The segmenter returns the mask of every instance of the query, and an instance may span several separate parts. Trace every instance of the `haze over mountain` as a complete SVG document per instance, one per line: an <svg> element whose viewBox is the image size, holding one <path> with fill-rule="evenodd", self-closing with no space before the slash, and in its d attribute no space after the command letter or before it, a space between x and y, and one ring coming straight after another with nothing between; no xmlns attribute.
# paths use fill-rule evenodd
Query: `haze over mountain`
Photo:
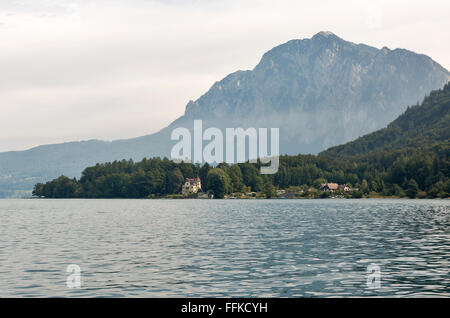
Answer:
<svg viewBox="0 0 450 318"><path fill-rule="evenodd" d="M379 158L384 157L385 169L391 164L386 162L402 154L417 152L423 154L422 158L427 154L436 153L440 154L442 158L448 161L450 153L450 82L442 89L433 91L426 97L421 105L410 107L402 114L385 128L366 135L346 144L330 148L320 154L326 156L343 160L366 161L370 158L374 161L383 161ZM446 176L450 175L449 166L447 166L447 171Z"/></svg>
<svg viewBox="0 0 450 318"><path fill-rule="evenodd" d="M132 158L136 160L154 156L168 156L175 142L170 141L170 134L174 128L181 127L192 128L194 119L202 119L204 128L211 126L220 128L233 127L280 127L280 150L282 154L317 153L330 147L344 143L385 126L403 112L407 107L421 101L432 90L440 88L450 79L450 73L430 58L404 49L379 49L362 44L347 42L330 32L320 32L311 39L293 40L274 48L265 54L258 65L253 70L235 72L213 85L209 91L198 99L187 104L185 114L158 133L137 138L107 142L97 140L42 146L27 151L0 153L0 195L11 195L16 190L30 190L34 183L51 179L63 174L70 177L78 177L84 168L100 162Z"/></svg>

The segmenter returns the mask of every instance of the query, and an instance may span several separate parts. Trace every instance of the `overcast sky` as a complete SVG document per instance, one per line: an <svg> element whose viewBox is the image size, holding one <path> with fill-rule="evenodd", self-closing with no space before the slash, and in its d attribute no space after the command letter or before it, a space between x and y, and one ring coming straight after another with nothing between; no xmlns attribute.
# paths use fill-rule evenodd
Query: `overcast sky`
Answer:
<svg viewBox="0 0 450 318"><path fill-rule="evenodd" d="M77 140L98 139L108 140L133 137L158 131L182 114L188 101L197 99L216 81L237 70L251 69L257 64L264 52L291 39L308 38L323 30L328 30L349 41L368 44L376 47L403 48L428 55L450 70L450 6L447 0L352 1L318 0L311 1L277 0L19 0L0 0L0 151L20 150L43 144Z"/></svg>

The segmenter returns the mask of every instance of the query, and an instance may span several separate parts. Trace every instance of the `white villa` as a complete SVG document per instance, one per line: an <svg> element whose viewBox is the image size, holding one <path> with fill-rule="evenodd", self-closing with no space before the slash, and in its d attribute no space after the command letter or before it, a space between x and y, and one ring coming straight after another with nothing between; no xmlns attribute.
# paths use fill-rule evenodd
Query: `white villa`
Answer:
<svg viewBox="0 0 450 318"><path fill-rule="evenodd" d="M201 181L199 177L192 179L187 178L182 188L182 194L186 196L192 194L198 193L201 189Z"/></svg>

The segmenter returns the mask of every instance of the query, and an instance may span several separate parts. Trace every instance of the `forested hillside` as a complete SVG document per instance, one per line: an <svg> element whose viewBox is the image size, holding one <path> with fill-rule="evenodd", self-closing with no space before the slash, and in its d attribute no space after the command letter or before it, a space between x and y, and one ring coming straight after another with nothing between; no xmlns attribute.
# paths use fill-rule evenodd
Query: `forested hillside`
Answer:
<svg viewBox="0 0 450 318"><path fill-rule="evenodd" d="M386 128L364 136L346 144L328 149L321 154L346 158L357 156L367 157L367 155L372 155L378 152L405 150L409 148L416 149L429 149L440 144L448 144L450 140L450 83L445 86L443 90L432 91L430 95L424 99L422 105L417 105L409 108Z"/></svg>

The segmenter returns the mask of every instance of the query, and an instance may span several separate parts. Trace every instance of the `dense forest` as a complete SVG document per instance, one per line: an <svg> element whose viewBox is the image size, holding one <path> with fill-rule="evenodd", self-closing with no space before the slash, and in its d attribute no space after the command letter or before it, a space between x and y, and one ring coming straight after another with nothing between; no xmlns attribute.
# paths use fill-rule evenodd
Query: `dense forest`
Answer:
<svg viewBox="0 0 450 318"><path fill-rule="evenodd" d="M200 177L204 190L213 190L216 198L221 198L233 194L256 192L267 198L276 196L276 189L285 189L297 193L299 197L328 197L322 193L315 191L322 183L331 182L347 185L355 190L346 196L359 197L370 194L375 195L420 198L448 198L450 191L450 83L441 90L435 91L426 97L422 104L411 107L386 128L360 138L344 145L332 148L316 156L310 155L280 156L280 170L275 175L259 175L260 164L241 163L232 165L223 163L213 167L207 164L202 166L188 163L175 163L165 158L145 159L137 163L130 160L117 161L86 168L79 180L62 176L45 184L36 184L33 192L34 196L50 198L154 198L180 194L182 184L186 178Z"/></svg>

